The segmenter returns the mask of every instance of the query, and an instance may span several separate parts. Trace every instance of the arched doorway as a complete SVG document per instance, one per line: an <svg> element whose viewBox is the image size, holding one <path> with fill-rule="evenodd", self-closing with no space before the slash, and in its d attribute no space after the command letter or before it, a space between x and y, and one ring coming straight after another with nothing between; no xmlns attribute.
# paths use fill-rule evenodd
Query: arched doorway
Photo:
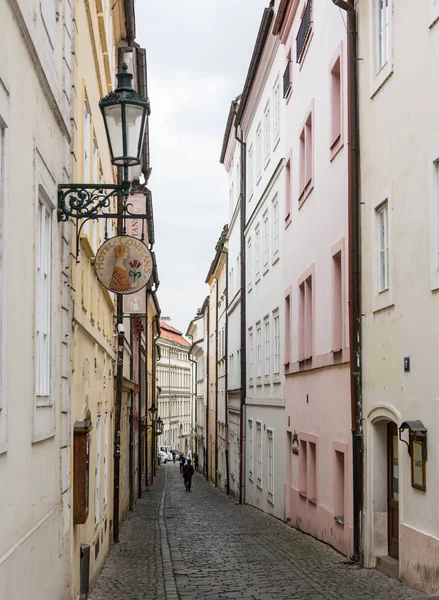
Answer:
<svg viewBox="0 0 439 600"><path fill-rule="evenodd" d="M388 555L397 560L399 559L399 462L398 439L398 434L397 425L390 421L387 425L387 460L388 482L387 488L388 500Z"/></svg>
<svg viewBox="0 0 439 600"><path fill-rule="evenodd" d="M365 554L365 567L375 567L380 557L389 557L395 560L399 560L399 528L400 524L399 511L400 493L399 444L397 423L401 418L388 407L382 406L376 408L369 413L367 421L366 449L367 457L365 484L366 488L364 546Z"/></svg>

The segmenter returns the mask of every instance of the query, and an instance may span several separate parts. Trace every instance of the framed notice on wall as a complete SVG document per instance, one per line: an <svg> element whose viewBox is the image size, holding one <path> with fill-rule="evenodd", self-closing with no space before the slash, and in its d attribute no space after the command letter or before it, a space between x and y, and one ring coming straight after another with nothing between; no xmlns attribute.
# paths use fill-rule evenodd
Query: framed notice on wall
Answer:
<svg viewBox="0 0 439 600"><path fill-rule="evenodd" d="M424 449L424 445L422 441L417 440L412 437L411 442L411 471L412 487L426 492L426 463Z"/></svg>

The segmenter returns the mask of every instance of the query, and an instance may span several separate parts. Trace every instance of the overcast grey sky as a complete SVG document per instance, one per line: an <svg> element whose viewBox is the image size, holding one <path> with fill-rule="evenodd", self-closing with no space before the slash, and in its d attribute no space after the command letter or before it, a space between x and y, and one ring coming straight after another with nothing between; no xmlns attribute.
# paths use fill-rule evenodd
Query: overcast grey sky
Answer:
<svg viewBox="0 0 439 600"><path fill-rule="evenodd" d="M170 0L166 1L136 0L137 42L148 51L148 89L152 110L150 123L151 163L153 169L149 184L153 196L156 240L155 248L161 284L158 293L163 315L171 317L171 323L184 332L209 291L205 280L222 227L228 220L228 205L227 176L219 160L224 130L231 100L241 93L263 12L270 0Z"/></svg>

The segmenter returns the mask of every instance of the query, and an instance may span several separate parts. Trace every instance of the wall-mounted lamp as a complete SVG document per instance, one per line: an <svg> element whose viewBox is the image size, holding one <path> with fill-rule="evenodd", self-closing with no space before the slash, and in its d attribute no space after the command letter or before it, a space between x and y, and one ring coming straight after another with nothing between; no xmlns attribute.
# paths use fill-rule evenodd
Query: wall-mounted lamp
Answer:
<svg viewBox="0 0 439 600"><path fill-rule="evenodd" d="M414 421L407 421L402 423L399 428L399 440L406 444L411 461L411 486L422 491L426 491L426 472L427 450L427 429L419 419ZM409 443L402 438L402 434L405 430L409 430Z"/></svg>

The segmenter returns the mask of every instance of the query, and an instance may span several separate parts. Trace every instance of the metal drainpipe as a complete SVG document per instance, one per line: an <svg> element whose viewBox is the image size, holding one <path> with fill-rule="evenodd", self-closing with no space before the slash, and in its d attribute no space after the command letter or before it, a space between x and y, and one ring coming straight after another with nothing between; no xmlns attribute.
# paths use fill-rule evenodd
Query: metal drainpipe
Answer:
<svg viewBox="0 0 439 600"><path fill-rule="evenodd" d="M226 255L226 280L225 303L226 316L225 339L225 420L226 438L225 447L226 469L226 491L228 496L230 493L230 478L229 455L229 426L228 403L228 313L227 315L228 307L228 299L229 301L228 292L229 286L228 277L229 258L227 250Z"/></svg>
<svg viewBox="0 0 439 600"><path fill-rule="evenodd" d="M148 462L149 458L148 445L148 432L147 428L148 410L149 388L148 358L149 334L148 309L148 304L149 292L147 289L146 296L146 326L145 349L145 367L146 371L145 380L145 427L144 432L145 454L145 486L148 487L149 485L149 467Z"/></svg>
<svg viewBox="0 0 439 600"><path fill-rule="evenodd" d="M130 402L129 425L129 507L130 511L133 511L134 505L134 391L130 389ZM134 370L134 343L133 320L130 318L130 346L131 350L130 363L130 381L133 382Z"/></svg>
<svg viewBox="0 0 439 600"><path fill-rule="evenodd" d="M141 334L139 331L138 348L138 354L139 358L138 367L138 382L139 386L138 399L138 499L142 498L142 454L143 456L142 447L142 397L143 392L142 379L142 351Z"/></svg>
<svg viewBox="0 0 439 600"><path fill-rule="evenodd" d="M120 333L118 327L118 333L117 338L118 342L116 383L114 437L114 474L113 483L114 489L113 512L113 539L114 543L119 543L120 505L120 468L121 450L120 446L121 438L121 418L123 391L124 339L126 338L124 332ZM123 325L123 296L118 293L116 302L117 310L117 325ZM124 180L128 180L128 167L124 167L117 170L117 180L119 184ZM124 235L124 226L122 218L117 220L117 235ZM117 212L120 213L123 208L123 195L117 196Z"/></svg>
<svg viewBox="0 0 439 600"><path fill-rule="evenodd" d="M194 409L195 423L196 421L196 411L195 404L196 406L197 378L197 361L192 358L190 353L188 353L188 358L195 366L195 393L193 392L191 393L192 399L192 404L194 408ZM193 447L192 444L192 432L191 435L191 448ZM193 429L191 425L191 430L196 428L196 425ZM192 385L192 390L194 389ZM191 420L192 422L192 417Z"/></svg>
<svg viewBox="0 0 439 600"><path fill-rule="evenodd" d="M152 373L153 377L152 386L152 403L156 406L157 385L156 384L156 365L157 359L156 340L154 340L152 350L152 355L153 363L152 367L153 371ZM156 474L157 466L157 461L156 457L157 447L155 432L155 420L152 423L152 452L151 450L153 465L152 469L152 474L153 478Z"/></svg>
<svg viewBox="0 0 439 600"><path fill-rule="evenodd" d="M216 277L216 295L215 318L216 322L215 333L215 487L219 486L218 485L218 330L219 320L218 316L219 314L218 307L219 291L218 293L219 285L219 281Z"/></svg>
<svg viewBox="0 0 439 600"><path fill-rule="evenodd" d="M333 0L334 4L347 12L348 22L348 88L349 154L349 197L348 212L349 234L349 299L350 355L351 393L351 410L353 446L353 519L354 552L351 558L356 561L362 560L361 545L361 516L363 504L363 435L362 412L362 366L361 327L361 267L360 242L361 228L360 224L359 157L358 81L357 74L357 45L356 12L353 4L344 0Z"/></svg>
<svg viewBox="0 0 439 600"><path fill-rule="evenodd" d="M241 130L241 136L238 135L238 125L235 125L235 138L240 145L241 149L240 198L240 207L241 229L240 233L241 261L241 324L240 332L241 342L241 366L240 399L240 471L239 478L240 482L239 503L245 504L245 422L246 380L246 333L247 329L246 322L246 259L245 236L246 210L246 144L243 139Z"/></svg>
<svg viewBox="0 0 439 600"><path fill-rule="evenodd" d="M209 387L210 383L209 372L209 354L210 332L210 301L207 305L207 342L206 349L207 347L206 358L206 396L207 394L206 403L206 423L205 432L206 430L205 457L206 480L209 481L209 394L210 390Z"/></svg>

